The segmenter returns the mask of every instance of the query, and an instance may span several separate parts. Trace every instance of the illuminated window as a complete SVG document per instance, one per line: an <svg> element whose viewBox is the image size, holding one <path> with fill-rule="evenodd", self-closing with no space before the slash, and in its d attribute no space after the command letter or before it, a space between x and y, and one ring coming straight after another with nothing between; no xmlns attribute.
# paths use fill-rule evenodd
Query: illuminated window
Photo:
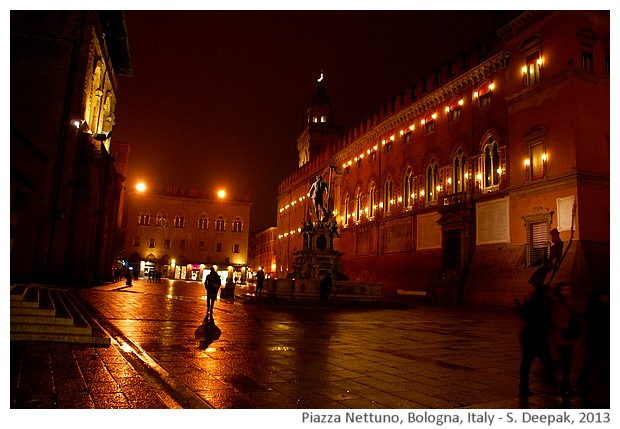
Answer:
<svg viewBox="0 0 620 429"><path fill-rule="evenodd" d="M453 166L452 192L458 193L466 191L465 182L467 171L467 162L466 157L463 152L462 148L459 148L458 153L454 159Z"/></svg>
<svg viewBox="0 0 620 429"><path fill-rule="evenodd" d="M216 231L222 232L225 231L225 221L223 217L221 216L217 218L215 227Z"/></svg>
<svg viewBox="0 0 620 429"><path fill-rule="evenodd" d="M199 230L207 230L208 228L208 218L204 215L202 215L198 220L198 224L197 226Z"/></svg>
<svg viewBox="0 0 620 429"><path fill-rule="evenodd" d="M429 202L436 201L438 192L437 188L439 184L439 169L437 164L435 160L432 158L427 167L426 172L426 201Z"/></svg>
<svg viewBox="0 0 620 429"><path fill-rule="evenodd" d="M349 195L347 194L344 201L344 215L345 223L347 219L348 221L349 215Z"/></svg>
<svg viewBox="0 0 620 429"><path fill-rule="evenodd" d="M546 175L546 156L544 146L541 142L530 146L530 177L534 180L542 178Z"/></svg>
<svg viewBox="0 0 620 429"><path fill-rule="evenodd" d="M448 118L448 122L454 122L459 120L461 115L461 108L463 104L462 98L458 97L454 97L449 103L447 108Z"/></svg>
<svg viewBox="0 0 620 429"><path fill-rule="evenodd" d="M493 87L493 83L489 81L484 81L478 88L477 94L479 107L483 107L488 106L491 102L491 95Z"/></svg>
<svg viewBox="0 0 620 429"><path fill-rule="evenodd" d="M165 213L163 212L162 212L158 214L156 220L156 226L159 227L165 227L167 223L167 217Z"/></svg>
<svg viewBox="0 0 620 429"><path fill-rule="evenodd" d="M376 206L376 197L377 193L376 188L374 183L372 183L369 190L369 217L372 218L375 216Z"/></svg>
<svg viewBox="0 0 620 429"><path fill-rule="evenodd" d="M241 220L238 216L233 222L232 229L232 231L238 233L242 232L242 225L243 225Z"/></svg>
<svg viewBox="0 0 620 429"><path fill-rule="evenodd" d="M150 212L147 210L145 210L139 215L138 220L138 225L145 226L149 226L151 217Z"/></svg>
<svg viewBox="0 0 620 429"><path fill-rule="evenodd" d="M435 123L436 113L434 112L428 112L426 116L424 118L422 122L422 124L424 128L424 134L428 134L434 131L435 127Z"/></svg>
<svg viewBox="0 0 620 429"><path fill-rule="evenodd" d="M392 209L392 206L394 202L393 198L392 180L390 176L388 176L385 181L384 184L384 209L386 213L390 213Z"/></svg>
<svg viewBox="0 0 620 429"><path fill-rule="evenodd" d="M356 196L355 207L355 211L354 215L357 222L359 222L361 218L361 214L363 209L362 206L362 195L360 190L358 190Z"/></svg>
<svg viewBox="0 0 620 429"><path fill-rule="evenodd" d="M177 228L184 228L186 220L183 214L181 213L179 213L175 216L174 221L174 227Z"/></svg>
<svg viewBox="0 0 620 429"><path fill-rule="evenodd" d="M404 208L412 208L414 205L415 199L414 195L415 191L414 175L411 167L407 167L404 175L403 184Z"/></svg>
<svg viewBox="0 0 620 429"><path fill-rule="evenodd" d="M483 188L488 189L497 187L499 184L501 175L501 171L498 142L491 136L488 139L486 144L483 149Z"/></svg>
<svg viewBox="0 0 620 429"><path fill-rule="evenodd" d="M539 82L541 79L542 59L539 52L537 51L526 56L525 60L525 64L522 69L524 84L527 88Z"/></svg>

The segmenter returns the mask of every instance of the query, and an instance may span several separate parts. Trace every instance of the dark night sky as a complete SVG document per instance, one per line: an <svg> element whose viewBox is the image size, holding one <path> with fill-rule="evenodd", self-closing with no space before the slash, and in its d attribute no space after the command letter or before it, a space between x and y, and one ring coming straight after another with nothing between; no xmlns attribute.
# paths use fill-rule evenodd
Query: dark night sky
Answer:
<svg viewBox="0 0 620 429"><path fill-rule="evenodd" d="M335 121L349 130L394 96L496 28L497 11L237 11L159 11L131 10L125 11L134 76L118 78L116 121L113 138L131 145L127 186L133 187L140 179L157 188L170 186L193 187L208 191L224 187L229 194L241 196L248 191L252 200L250 231L276 226L276 198L279 182L298 167L296 139L303 126L303 115L310 101L322 69L336 114Z"/></svg>

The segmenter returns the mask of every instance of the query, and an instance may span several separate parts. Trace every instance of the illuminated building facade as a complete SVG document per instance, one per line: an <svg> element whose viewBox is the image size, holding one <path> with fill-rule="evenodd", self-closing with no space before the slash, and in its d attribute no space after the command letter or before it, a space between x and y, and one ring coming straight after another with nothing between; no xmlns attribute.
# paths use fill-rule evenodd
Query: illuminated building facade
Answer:
<svg viewBox="0 0 620 429"><path fill-rule="evenodd" d="M272 227L267 229L256 232L250 238L250 247L249 264L253 272L256 272L261 266L267 278L276 277L276 247L277 227Z"/></svg>
<svg viewBox="0 0 620 429"><path fill-rule="evenodd" d="M148 272L159 271L164 278L194 280L202 280L212 266L215 266L223 281L236 277L245 281L248 252L248 228L251 204L249 197L237 199L226 196L217 198L206 195L195 189L188 189L172 187L162 190L128 190L125 204L127 208L123 223L122 234L124 245L119 257L125 267L131 266L141 276L148 276Z"/></svg>
<svg viewBox="0 0 620 429"><path fill-rule="evenodd" d="M447 62L383 106L352 130L342 132L328 122L315 122L310 108L307 127L299 137L300 167L281 182L278 193L278 235L276 249L278 276L285 277L291 270L291 254L302 248L301 223L310 214L306 195L316 175L331 178L331 209L341 227L339 243L344 271L352 280L382 282L384 296L424 296L433 303L511 306L531 293L528 278L549 250L551 229L557 228L564 243L565 257L554 279L572 281L578 295L587 295L593 286L609 287L610 195L609 177L610 153L610 28L608 11L543 11L523 13L497 31L493 37L473 50ZM323 101L327 98L325 81L316 82ZM330 118L329 103L319 104L325 111L324 117Z"/></svg>
<svg viewBox="0 0 620 429"><path fill-rule="evenodd" d="M115 123L117 75L130 75L132 71L123 12L115 11L11 11L10 18L10 94L11 98L10 157L10 196L11 282L87 285L100 284L112 277L112 265L115 259L113 239L117 230L120 198L124 176L118 172L111 151L111 133Z"/></svg>

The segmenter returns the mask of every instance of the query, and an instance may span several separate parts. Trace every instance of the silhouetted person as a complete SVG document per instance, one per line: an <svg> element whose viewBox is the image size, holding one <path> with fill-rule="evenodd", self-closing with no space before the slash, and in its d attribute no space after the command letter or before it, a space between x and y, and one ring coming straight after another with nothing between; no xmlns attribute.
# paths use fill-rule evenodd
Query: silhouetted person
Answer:
<svg viewBox="0 0 620 429"><path fill-rule="evenodd" d="M313 200L315 209L315 213L318 221L322 221L323 219L327 217L327 209L323 203L323 196L326 191L328 191L328 185L322 180L322 176L318 175L315 181L312 185L308 194L308 196Z"/></svg>
<svg viewBox="0 0 620 429"><path fill-rule="evenodd" d="M550 231L552 245L551 245L549 253L549 258L547 263L549 270L557 271L562 257L563 247L564 244L560 237L559 231L555 228Z"/></svg>
<svg viewBox="0 0 620 429"><path fill-rule="evenodd" d="M560 394L564 397L568 397L572 395L572 388L570 377L573 360L574 343L579 336L580 332L576 311L570 302L571 286L567 282L562 282L558 284L556 291L556 297L552 305L552 315L551 320L552 324L551 337L552 342L556 348L560 363L561 373L561 379Z"/></svg>
<svg viewBox="0 0 620 429"><path fill-rule="evenodd" d="M132 286L132 281L133 277L132 274L132 270L128 267L126 270L125 274L126 280L126 285L131 286Z"/></svg>
<svg viewBox="0 0 620 429"><path fill-rule="evenodd" d="M591 296L586 313L586 319L584 344L586 355L584 363L577 381L577 386L583 395L588 395L592 387L591 382L594 374L605 384L599 387L606 389L606 392L597 392L597 394L604 394L605 400L609 401L610 361L610 301L609 292L600 290L596 290Z"/></svg>
<svg viewBox="0 0 620 429"><path fill-rule="evenodd" d="M320 298L327 300L332 286L333 281L331 273L328 272L321 280L320 283Z"/></svg>
<svg viewBox="0 0 620 429"><path fill-rule="evenodd" d="M263 285L264 287L265 274L262 268L259 268L259 269L256 274L256 296L260 296L262 295Z"/></svg>
<svg viewBox="0 0 620 429"><path fill-rule="evenodd" d="M551 381L553 366L549 349L548 338L550 326L551 306L551 300L548 295L548 286L544 283L548 272L545 267L540 267L531 276L529 282L536 290L530 297L519 309L524 323L520 338L522 353L519 375L520 375L519 394L522 398L534 395L529 387L530 383L530 370L535 359L539 358L544 367L546 378Z"/></svg>
<svg viewBox="0 0 620 429"><path fill-rule="evenodd" d="M207 292L207 314L206 318L211 317L209 318L213 319L213 313L214 303L217 297L218 291L221 285L221 281L220 277L217 273L213 267L211 267L210 272L206 277L205 282L205 288Z"/></svg>

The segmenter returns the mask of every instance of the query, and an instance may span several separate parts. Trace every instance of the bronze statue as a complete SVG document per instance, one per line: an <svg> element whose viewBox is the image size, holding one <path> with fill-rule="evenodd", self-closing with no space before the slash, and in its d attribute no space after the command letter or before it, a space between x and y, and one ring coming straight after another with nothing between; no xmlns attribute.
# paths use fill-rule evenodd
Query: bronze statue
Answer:
<svg viewBox="0 0 620 429"><path fill-rule="evenodd" d="M312 185L308 194L308 196L313 200L315 209L315 213L318 221L324 221L327 217L327 209L324 205L323 200L323 196L325 192L328 192L328 185L322 180L322 176L318 175L315 181ZM323 217L318 213L322 213Z"/></svg>

